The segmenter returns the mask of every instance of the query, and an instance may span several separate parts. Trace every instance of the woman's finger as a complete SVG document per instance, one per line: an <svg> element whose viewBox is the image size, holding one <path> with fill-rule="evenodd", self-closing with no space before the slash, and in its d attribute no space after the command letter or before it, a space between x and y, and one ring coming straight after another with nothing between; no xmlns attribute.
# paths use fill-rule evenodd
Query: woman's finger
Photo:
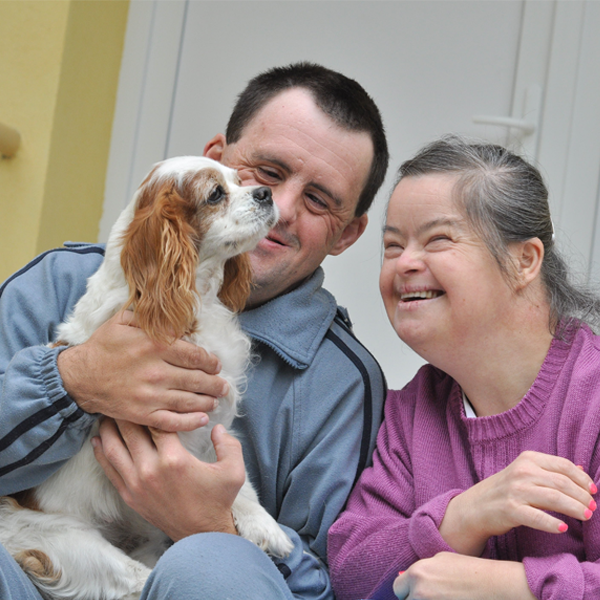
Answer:
<svg viewBox="0 0 600 600"><path fill-rule="evenodd" d="M548 472L563 476L589 494L595 494L597 489L593 480L583 469L576 466L569 460L562 457L532 451L528 451L521 454L519 458L532 461L542 469ZM559 479L554 481L561 481Z"/></svg>
<svg viewBox="0 0 600 600"><path fill-rule="evenodd" d="M405 600L408 596L410 592L410 589L408 581L408 575L404 571L400 571L398 576L395 580L393 586L393 590L395 595L401 600Z"/></svg>

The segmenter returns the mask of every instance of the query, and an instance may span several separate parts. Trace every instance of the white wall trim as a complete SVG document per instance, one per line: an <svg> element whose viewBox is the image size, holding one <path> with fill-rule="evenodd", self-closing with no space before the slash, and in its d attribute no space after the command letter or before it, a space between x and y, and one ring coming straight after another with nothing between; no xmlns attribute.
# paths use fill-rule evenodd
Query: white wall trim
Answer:
<svg viewBox="0 0 600 600"><path fill-rule="evenodd" d="M105 189L104 207L99 232L99 242L107 241L111 227L152 164L165 158L177 74L188 0L172 0L168 2L157 0L131 0L116 103Z"/></svg>

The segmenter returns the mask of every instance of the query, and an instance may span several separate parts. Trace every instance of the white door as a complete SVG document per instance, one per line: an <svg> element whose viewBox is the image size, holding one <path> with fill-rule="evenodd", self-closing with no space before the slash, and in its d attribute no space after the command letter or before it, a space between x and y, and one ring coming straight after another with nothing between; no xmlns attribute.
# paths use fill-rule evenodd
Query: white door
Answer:
<svg viewBox="0 0 600 600"><path fill-rule="evenodd" d="M250 77L267 68L300 60L315 61L342 72L360 82L374 98L382 112L392 155L390 174L371 211L366 235L343 255L325 260L326 285L336 296L340 304L348 307L358 336L381 362L391 388L405 385L423 361L401 343L389 326L378 291L381 228L385 205L397 166L426 142L446 132L459 132L503 143L507 142L507 128L473 123L473 115L522 117L522 91L538 83L536 110L541 116L546 80L534 81L540 72L546 73L556 18L555 1L402 1L370 2L238 1L218 2L177 0L168 2L132 2L114 128L107 184L107 197L100 237L105 240L110 226L152 163L168 156L202 153L205 142L224 129L235 98ZM510 129L511 139L537 153L546 147L539 135L542 118L537 119L535 133L514 137L520 130ZM593 12L584 2L560 3L578 5L578 10ZM590 33L589 45L597 44Z"/></svg>

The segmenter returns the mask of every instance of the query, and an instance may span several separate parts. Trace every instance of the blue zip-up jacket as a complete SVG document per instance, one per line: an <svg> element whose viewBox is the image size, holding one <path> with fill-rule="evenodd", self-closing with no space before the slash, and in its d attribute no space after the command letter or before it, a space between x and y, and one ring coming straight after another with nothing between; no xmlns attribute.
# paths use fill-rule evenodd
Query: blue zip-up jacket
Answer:
<svg viewBox="0 0 600 600"><path fill-rule="evenodd" d="M385 391L384 377L377 363L353 335L347 318L331 294L322 287L324 272L319 268L310 279L294 290L240 316L243 327L253 340L254 351L258 356L249 373L247 389L234 425L242 444L247 472L265 508L276 518L296 544L291 556L276 562L296 598L309 599L333 599L325 562L327 530L343 507L355 479L370 460L382 414ZM68 244L63 248L44 253L10 278L0 288L0 490L0 495L30 488L47 478L80 448L95 417L82 411L65 391L55 362L59 350L45 346L53 340L56 326L64 320L85 290L87 278L97 270L103 258L102 245Z"/></svg>

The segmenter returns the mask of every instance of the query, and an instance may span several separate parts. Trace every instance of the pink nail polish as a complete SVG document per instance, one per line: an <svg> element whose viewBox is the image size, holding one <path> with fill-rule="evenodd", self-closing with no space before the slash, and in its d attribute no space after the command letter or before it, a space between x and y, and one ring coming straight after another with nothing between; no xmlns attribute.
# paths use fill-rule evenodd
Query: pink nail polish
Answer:
<svg viewBox="0 0 600 600"><path fill-rule="evenodd" d="M593 500L592 499L589 505L589 509L593 511L595 511L597 507L597 503Z"/></svg>
<svg viewBox="0 0 600 600"><path fill-rule="evenodd" d="M598 490L596 485L593 483L591 483L590 486L590 490L591 494L596 494Z"/></svg>
<svg viewBox="0 0 600 600"><path fill-rule="evenodd" d="M568 529L568 525L564 523L561 523L558 527L559 532L563 533L567 531Z"/></svg>
<svg viewBox="0 0 600 600"><path fill-rule="evenodd" d="M593 514L593 513L590 509L586 509L584 513L585 520L586 519L590 519Z"/></svg>
<svg viewBox="0 0 600 600"><path fill-rule="evenodd" d="M582 470L583 470L583 466L581 465L576 465L577 467L578 468Z"/></svg>
<svg viewBox="0 0 600 600"><path fill-rule="evenodd" d="M398 575L402 575L405 571L399 571Z"/></svg>

